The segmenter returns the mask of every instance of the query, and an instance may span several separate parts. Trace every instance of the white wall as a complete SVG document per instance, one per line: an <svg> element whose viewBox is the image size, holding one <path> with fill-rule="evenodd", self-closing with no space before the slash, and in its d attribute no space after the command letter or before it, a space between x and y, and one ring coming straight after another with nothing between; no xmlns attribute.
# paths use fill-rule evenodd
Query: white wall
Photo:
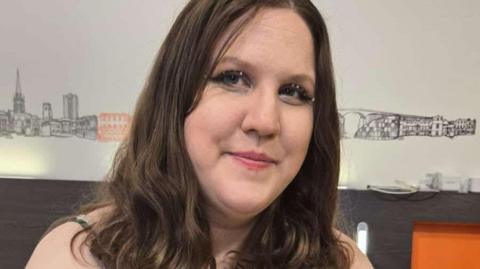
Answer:
<svg viewBox="0 0 480 269"><path fill-rule="evenodd" d="M471 0L446 1L341 0L337 1L314 1L324 15L331 35L337 81L339 106L343 108L360 108L423 116L441 115L450 120L461 118L480 118L478 103L480 99L480 36L477 29L480 24L480 2ZM186 1L172 0L126 1L89 1L55 0L35 1L18 0L0 2L0 110L12 109L16 67L20 68L23 91L28 112L40 115L42 102L52 102L54 117L62 117L62 95L71 92L79 95L80 115L97 115L102 112L131 112L157 50L176 15ZM480 176L479 159L476 154L480 149L480 135L458 137L451 139L444 137L430 138L408 137L401 141L371 141L355 139L343 140L343 153L342 184L355 188L363 188L368 184L390 185L397 178L414 184L428 172L440 171L446 174L461 174L467 176ZM0 137L0 175L46 178L100 180L108 168L117 143L103 143L79 139L37 138L18 137L7 139Z"/></svg>
<svg viewBox="0 0 480 269"><path fill-rule="evenodd" d="M132 114L136 99L143 85L156 53L173 20L185 1L162 0L130 1L124 0L102 1L47 0L43 1L16 0L0 2L0 111L12 109L12 101L15 90L16 67L20 69L22 88L26 101L26 111L41 116L42 103L49 101L52 105L54 118L62 118L62 95L71 92L79 95L79 115L97 115L102 112L124 112ZM0 138L0 176L14 176L40 178L82 180L101 180L109 167L117 143L103 143L75 138L60 139L56 138L20 137L12 139Z"/></svg>
<svg viewBox="0 0 480 269"><path fill-rule="evenodd" d="M445 0L402 1L380 0L343 0L339 1L314 1L323 13L330 28L337 80L339 106L343 108L360 108L423 116L443 115L446 119L469 118L480 119L480 36L478 28L480 24L480 2L472 0L449 1ZM480 176L480 136L476 135L453 138L439 137L433 138L407 137L402 141L343 140L344 160L342 172L342 182L351 187L362 188L369 184L390 185L397 179L415 184L429 172L439 171L446 175Z"/></svg>

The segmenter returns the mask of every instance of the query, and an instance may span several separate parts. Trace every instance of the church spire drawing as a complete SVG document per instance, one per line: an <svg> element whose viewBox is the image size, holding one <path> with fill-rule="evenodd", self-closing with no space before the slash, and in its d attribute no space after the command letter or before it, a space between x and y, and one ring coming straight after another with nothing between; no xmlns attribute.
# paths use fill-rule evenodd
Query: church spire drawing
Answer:
<svg viewBox="0 0 480 269"><path fill-rule="evenodd" d="M20 78L20 73L18 68L17 67L16 80L16 85L15 94L13 100L13 109L14 113L25 113L25 99L22 93Z"/></svg>

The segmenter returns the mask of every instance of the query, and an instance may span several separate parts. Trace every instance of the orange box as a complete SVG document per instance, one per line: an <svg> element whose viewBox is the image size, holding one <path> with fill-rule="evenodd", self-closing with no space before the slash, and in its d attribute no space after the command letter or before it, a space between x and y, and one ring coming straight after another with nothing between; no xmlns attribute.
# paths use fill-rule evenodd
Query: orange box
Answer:
<svg viewBox="0 0 480 269"><path fill-rule="evenodd" d="M480 224L442 223L435 223L423 222L414 224L412 246L412 269L480 269Z"/></svg>

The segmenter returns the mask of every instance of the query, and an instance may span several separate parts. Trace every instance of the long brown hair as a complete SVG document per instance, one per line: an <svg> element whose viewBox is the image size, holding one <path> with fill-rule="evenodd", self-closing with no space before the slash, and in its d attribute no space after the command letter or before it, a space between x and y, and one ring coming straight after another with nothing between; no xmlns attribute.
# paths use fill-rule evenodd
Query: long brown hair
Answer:
<svg viewBox="0 0 480 269"><path fill-rule="evenodd" d="M194 108L203 88L221 54L215 55L213 49L221 36L234 22L239 24L223 46L223 52L260 8L290 8L299 14L309 27L314 41L316 74L313 133L305 161L299 173L281 195L263 212L259 215L241 250L236 252L236 268L349 268L351 262L348 247L341 242L334 231L339 171L339 126L329 40L325 24L316 7L308 0L191 0L178 16L159 51L149 78L137 104L129 136L120 146L107 179L99 188L96 199L82 208L79 213L87 213L103 207L110 208L91 229L85 231L90 252L108 268L204 268L213 263L209 225L205 216L204 203L199 184L187 152L184 139L184 120Z"/></svg>

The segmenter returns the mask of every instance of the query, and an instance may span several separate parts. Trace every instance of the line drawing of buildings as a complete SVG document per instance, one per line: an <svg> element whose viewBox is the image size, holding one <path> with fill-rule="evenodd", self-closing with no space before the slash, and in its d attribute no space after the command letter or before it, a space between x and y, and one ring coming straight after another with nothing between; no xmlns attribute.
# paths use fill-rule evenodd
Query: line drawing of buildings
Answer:
<svg viewBox="0 0 480 269"><path fill-rule="evenodd" d="M19 70L17 68L16 77L16 85L15 94L13 99L14 105L13 107L14 113L25 113L25 99L22 93L21 87L20 76Z"/></svg>
<svg viewBox="0 0 480 269"><path fill-rule="evenodd" d="M71 93L67 93L69 94L63 95L63 118L67 119L74 120L78 119L78 99L77 95Z"/></svg>
<svg viewBox="0 0 480 269"><path fill-rule="evenodd" d="M40 133L40 129L41 121L39 117L35 115L26 112L25 105L25 97L22 92L20 77L20 73L18 69L16 71L16 79L15 92L13 98L13 110L4 111L0 111L0 136L4 136L10 138L12 133L21 134L28 136L35 136Z"/></svg>
<svg viewBox="0 0 480 269"><path fill-rule="evenodd" d="M42 104L42 120L46 121L54 119L53 118L52 108L50 103L45 102L45 103Z"/></svg>
<svg viewBox="0 0 480 269"><path fill-rule="evenodd" d="M13 99L13 110L4 111L0 110L0 137L13 138L13 134L28 137L77 137L92 140L96 140L97 134L97 116L93 115L83 116L79 117L79 103L77 94L69 93L63 96L63 118L57 119L53 117L53 109L51 103L45 101L42 105L42 117L26 112L26 98L23 93L21 85L20 71L17 68L15 92Z"/></svg>
<svg viewBox="0 0 480 269"><path fill-rule="evenodd" d="M0 137L13 138L13 134L28 137L76 137L103 142L120 141L127 135L131 122L131 116L126 113L101 113L99 116L95 115L79 116L79 99L76 94L70 93L63 95L63 118L53 118L53 108L50 102L42 102L42 117L26 112L26 98L22 91L20 72L17 68L16 77L15 92L13 98L13 110L0 110ZM439 115L430 117L410 115L356 108L349 109L339 109L339 116L342 138L346 139L387 140L400 140L410 136L435 137L443 137L454 138L458 136L475 135L476 129L476 119L464 119L448 120Z"/></svg>
<svg viewBox="0 0 480 269"><path fill-rule="evenodd" d="M472 119L468 118L464 119L448 120L439 115L430 117L426 116L419 116L377 111L365 109L354 108L352 109L339 109L339 115L342 137L347 139L352 138L370 140L400 140L410 136L435 137L447 137L452 139L458 136L475 135L476 127L476 119Z"/></svg>

